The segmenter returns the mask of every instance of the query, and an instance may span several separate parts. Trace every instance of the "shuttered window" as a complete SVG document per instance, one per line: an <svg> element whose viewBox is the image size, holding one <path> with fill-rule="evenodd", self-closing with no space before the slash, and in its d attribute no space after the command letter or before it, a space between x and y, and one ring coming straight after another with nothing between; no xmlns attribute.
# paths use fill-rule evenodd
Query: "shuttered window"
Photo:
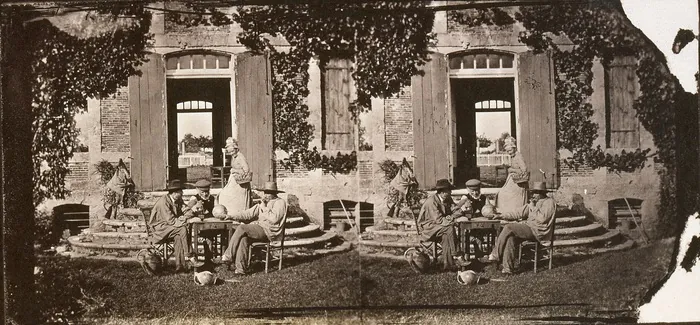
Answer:
<svg viewBox="0 0 700 325"><path fill-rule="evenodd" d="M351 87L351 77L350 64L349 60L343 59L331 59L325 66L322 79L323 95L322 103L323 107L322 113L323 121L322 135L323 149L330 150L354 150L354 126L349 109L350 105Z"/></svg>
<svg viewBox="0 0 700 325"><path fill-rule="evenodd" d="M640 144L639 123L633 106L637 93L636 63L634 58L630 57L616 58L606 69L605 78L606 90L606 118L607 122L606 135L607 148L638 148Z"/></svg>

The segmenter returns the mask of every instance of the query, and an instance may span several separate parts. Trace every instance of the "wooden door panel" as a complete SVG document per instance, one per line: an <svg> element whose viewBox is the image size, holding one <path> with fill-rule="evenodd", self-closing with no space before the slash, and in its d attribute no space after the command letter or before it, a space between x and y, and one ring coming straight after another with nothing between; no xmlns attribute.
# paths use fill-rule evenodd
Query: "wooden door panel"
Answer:
<svg viewBox="0 0 700 325"><path fill-rule="evenodd" d="M263 186L265 181L274 180L273 163L273 124L271 74L270 62L266 56L245 53L237 56L235 73L236 87L236 121L238 129L238 139L241 151L246 158L253 174L252 186Z"/></svg>
<svg viewBox="0 0 700 325"><path fill-rule="evenodd" d="M520 55L518 64L519 112L521 131L519 142L519 149L531 174L530 182L546 181L540 170L545 172L549 186L553 185L552 174L558 177L557 165L556 134L556 117L552 62L549 53L535 54L528 52Z"/></svg>
<svg viewBox="0 0 700 325"><path fill-rule="evenodd" d="M131 154L133 159L131 163L131 174L138 189L144 191L151 191L164 189L166 184L168 162L167 157L167 113L165 105L165 68L162 56L151 52L148 56L149 61L140 68L142 75L129 77L130 136Z"/></svg>

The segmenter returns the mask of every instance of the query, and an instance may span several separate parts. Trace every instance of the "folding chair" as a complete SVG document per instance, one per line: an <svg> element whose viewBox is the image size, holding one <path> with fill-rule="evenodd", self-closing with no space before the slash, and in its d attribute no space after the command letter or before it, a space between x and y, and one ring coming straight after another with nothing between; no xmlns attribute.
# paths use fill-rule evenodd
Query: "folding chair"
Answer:
<svg viewBox="0 0 700 325"><path fill-rule="evenodd" d="M248 259L247 264L250 265L254 251L257 250L261 254L265 254L265 273L269 273L269 266L271 262L278 261L278 270L281 270L282 268L284 253L284 246L286 223L286 214L282 220L281 237L279 240L268 242L255 242L250 245L248 251ZM278 256L274 256L274 252L278 252Z"/></svg>
<svg viewBox="0 0 700 325"><path fill-rule="evenodd" d="M534 266L534 273L537 273L538 261L548 259L548 269L552 269L552 264L554 248L554 235L556 222L556 218L555 216L553 221L552 219L552 228L550 234L549 233L550 240L542 243L536 240L533 241L531 240L524 241L520 243L518 257L518 264L520 265L522 261L523 257L523 253L524 249L528 250L532 250L531 255Z"/></svg>

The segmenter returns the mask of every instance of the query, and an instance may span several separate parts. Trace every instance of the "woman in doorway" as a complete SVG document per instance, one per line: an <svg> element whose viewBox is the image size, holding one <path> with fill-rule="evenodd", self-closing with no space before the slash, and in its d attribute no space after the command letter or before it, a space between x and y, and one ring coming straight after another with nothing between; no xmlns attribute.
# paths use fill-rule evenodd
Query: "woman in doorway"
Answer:
<svg viewBox="0 0 700 325"><path fill-rule="evenodd" d="M218 197L218 204L225 206L228 214L230 214L248 209L251 204L251 186L252 174L245 158L239 151L238 142L230 137L226 141L226 152L231 155L231 174L225 187L223 188Z"/></svg>
<svg viewBox="0 0 700 325"><path fill-rule="evenodd" d="M508 175L505 184L499 191L496 197L495 209L499 213L508 213L522 207L527 201L527 193L529 177L529 172L522 156L517 150L516 139L509 135L504 141L504 149L511 157L511 163L508 167Z"/></svg>

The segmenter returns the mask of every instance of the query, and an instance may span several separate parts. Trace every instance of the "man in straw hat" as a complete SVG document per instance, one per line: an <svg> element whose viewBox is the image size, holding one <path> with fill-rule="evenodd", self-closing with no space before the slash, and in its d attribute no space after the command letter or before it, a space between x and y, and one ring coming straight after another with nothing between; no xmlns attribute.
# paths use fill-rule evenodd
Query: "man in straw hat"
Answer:
<svg viewBox="0 0 700 325"><path fill-rule="evenodd" d="M251 222L248 224L243 224L237 227L229 242L229 245L220 260L221 263L229 264L235 261L235 270L234 274L240 275L245 274L247 270L248 248L252 242L264 242L276 240L282 235L282 226L286 220L287 206L287 202L276 195L279 193L283 193L283 191L278 190L276 182L266 182L264 187L256 189L265 193L260 203L248 209L226 216L226 219L230 219L243 222Z"/></svg>
<svg viewBox="0 0 700 325"><path fill-rule="evenodd" d="M170 180L166 189L168 193L157 200L153 208L147 225L150 229L150 233L159 241L166 239L174 239L174 250L176 266L175 272L187 272L186 260L189 260L192 265L196 267L202 266L195 259L190 247L187 224L187 219L193 217L193 211L185 205L182 199L183 193L179 180Z"/></svg>
<svg viewBox="0 0 700 325"><path fill-rule="evenodd" d="M521 222L508 224L504 226L496 242L496 246L488 258L488 262L493 262L502 261L502 273L507 274L512 274L516 269L516 245L525 240L534 240L543 241L552 230L556 208L555 200L547 195L548 190L544 182L535 182L530 190L532 193L532 197L529 203L522 206L519 210L501 215L494 216L494 219L515 220L527 219Z"/></svg>
<svg viewBox="0 0 700 325"><path fill-rule="evenodd" d="M446 179L438 179L434 188L437 192L428 197L421 208L418 218L418 224L421 235L421 240L426 241L440 241L442 246L443 266L443 270L451 271L456 269L458 263L463 263L456 261L455 257L458 256L455 230L453 224L453 220L459 215L452 215L455 210L457 214L461 213L460 208L455 209L455 204L451 196L451 192L454 186Z"/></svg>

